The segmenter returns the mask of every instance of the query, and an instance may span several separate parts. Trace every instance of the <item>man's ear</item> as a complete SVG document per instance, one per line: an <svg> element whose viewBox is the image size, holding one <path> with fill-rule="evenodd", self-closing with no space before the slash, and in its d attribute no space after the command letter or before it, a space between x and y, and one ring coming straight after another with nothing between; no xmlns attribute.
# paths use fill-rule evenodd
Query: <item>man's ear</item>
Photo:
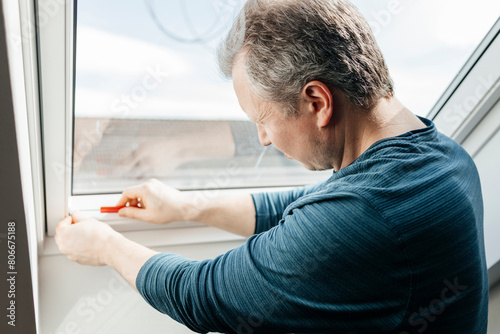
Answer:
<svg viewBox="0 0 500 334"><path fill-rule="evenodd" d="M312 81L306 84L302 92L302 100L304 101L307 112L312 112L316 119L317 126L322 128L327 126L330 122L333 116L333 104L332 102L333 98L332 93L326 85L319 81Z"/></svg>

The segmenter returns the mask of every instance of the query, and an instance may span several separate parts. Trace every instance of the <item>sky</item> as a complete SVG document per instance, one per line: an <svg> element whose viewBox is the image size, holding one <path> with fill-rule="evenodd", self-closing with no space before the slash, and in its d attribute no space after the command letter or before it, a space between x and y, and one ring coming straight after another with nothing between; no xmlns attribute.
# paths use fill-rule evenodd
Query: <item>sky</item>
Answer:
<svg viewBox="0 0 500 334"><path fill-rule="evenodd" d="M214 52L216 46L230 26L242 3L238 0L82 0L78 2L77 25L76 80L76 117L111 117L185 119L247 119L239 106L230 81L223 79L218 72ZM414 113L425 117L498 18L500 13L500 1L492 0L459 1L445 0L353 0L371 25L387 62L396 87L396 96ZM202 43L192 43L201 39L207 39Z"/></svg>

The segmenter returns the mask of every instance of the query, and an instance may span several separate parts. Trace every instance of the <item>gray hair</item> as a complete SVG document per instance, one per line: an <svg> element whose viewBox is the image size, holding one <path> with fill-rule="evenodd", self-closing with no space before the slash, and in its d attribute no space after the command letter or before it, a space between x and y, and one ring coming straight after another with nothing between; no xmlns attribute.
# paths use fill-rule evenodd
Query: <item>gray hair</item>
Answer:
<svg viewBox="0 0 500 334"><path fill-rule="evenodd" d="M252 90L262 99L281 103L285 106L285 116L292 116L298 114L297 107L302 89L309 82L317 80L332 88L340 90L354 106L364 109L370 109L380 98L392 96L394 91L393 83L383 56L368 23L356 7L347 0L249 0L244 6L226 38L220 45L217 52L218 61L221 72L227 78L231 78L235 61L240 54L244 55L245 69Z"/></svg>

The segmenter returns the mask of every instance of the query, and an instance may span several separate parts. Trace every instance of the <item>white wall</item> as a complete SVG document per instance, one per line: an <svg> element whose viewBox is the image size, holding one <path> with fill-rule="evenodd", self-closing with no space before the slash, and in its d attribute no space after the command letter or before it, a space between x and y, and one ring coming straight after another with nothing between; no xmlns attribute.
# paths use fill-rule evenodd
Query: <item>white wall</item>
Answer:
<svg viewBox="0 0 500 334"><path fill-rule="evenodd" d="M494 286L490 288L489 316L488 319L488 334L496 334L500 333L500 319L499 314L500 316L500 282Z"/></svg>
<svg viewBox="0 0 500 334"><path fill-rule="evenodd" d="M41 257L39 262L40 290L40 334L112 334L116 333L127 334L144 333L153 334L157 333L180 334L194 333L193 332L149 306L135 290L112 269L108 267L92 267L79 265L68 260L63 255ZM179 254L191 259L200 260L216 257L240 245L243 241L179 246L157 249L159 251Z"/></svg>
<svg viewBox="0 0 500 334"><path fill-rule="evenodd" d="M479 171L481 179L481 184L483 192L485 215L485 241L486 245L488 266L491 266L500 260L500 178L498 165L500 165L500 132L499 130L484 148L479 153L475 158L475 161Z"/></svg>
<svg viewBox="0 0 500 334"><path fill-rule="evenodd" d="M500 178L498 166L500 165L500 100L489 112L469 136L462 144L473 157L480 175L484 204L484 226L486 253L488 269L500 261Z"/></svg>

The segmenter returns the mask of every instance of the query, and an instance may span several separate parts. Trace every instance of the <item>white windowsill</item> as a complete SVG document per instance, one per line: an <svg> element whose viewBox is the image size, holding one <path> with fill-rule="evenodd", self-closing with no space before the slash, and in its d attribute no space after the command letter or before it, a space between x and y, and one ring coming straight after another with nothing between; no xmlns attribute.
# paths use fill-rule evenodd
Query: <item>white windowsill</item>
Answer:
<svg viewBox="0 0 500 334"><path fill-rule="evenodd" d="M203 226L200 225L196 227L180 228L167 228L151 230L134 231L122 232L125 237L142 245L151 248L180 245L200 244L233 241L245 241L244 237L220 230L212 227ZM55 242L54 237L46 237L44 241L43 255L62 255L59 250Z"/></svg>

